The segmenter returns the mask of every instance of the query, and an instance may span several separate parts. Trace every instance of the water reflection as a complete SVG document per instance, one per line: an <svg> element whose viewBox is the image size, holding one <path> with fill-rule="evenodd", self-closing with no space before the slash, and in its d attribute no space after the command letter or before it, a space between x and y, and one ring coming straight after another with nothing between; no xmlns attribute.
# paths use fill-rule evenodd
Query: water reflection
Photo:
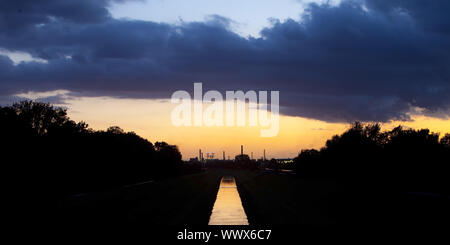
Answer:
<svg viewBox="0 0 450 245"><path fill-rule="evenodd" d="M243 208L234 177L228 176L224 176L221 180L220 186L218 191L216 200L209 221L209 225L248 225L247 217Z"/></svg>

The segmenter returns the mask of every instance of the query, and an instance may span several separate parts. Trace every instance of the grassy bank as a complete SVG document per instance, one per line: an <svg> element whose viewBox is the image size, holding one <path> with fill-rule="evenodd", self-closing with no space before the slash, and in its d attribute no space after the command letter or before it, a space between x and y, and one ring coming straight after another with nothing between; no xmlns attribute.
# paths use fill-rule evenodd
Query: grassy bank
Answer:
<svg viewBox="0 0 450 245"><path fill-rule="evenodd" d="M65 222L82 224L96 222L102 223L107 222L135 223L176 225L185 224L207 224L216 195L219 183L220 177L219 173L199 173L166 180L123 188L100 193L91 193L84 195L67 199L60 203L59 214L60 218Z"/></svg>
<svg viewBox="0 0 450 245"><path fill-rule="evenodd" d="M291 175L249 171L235 171L235 175L242 202L246 211L248 218L250 224L263 225L298 224L334 224L336 221L336 215L337 211L335 207L338 191L338 186L335 182L327 180L309 180L301 179Z"/></svg>

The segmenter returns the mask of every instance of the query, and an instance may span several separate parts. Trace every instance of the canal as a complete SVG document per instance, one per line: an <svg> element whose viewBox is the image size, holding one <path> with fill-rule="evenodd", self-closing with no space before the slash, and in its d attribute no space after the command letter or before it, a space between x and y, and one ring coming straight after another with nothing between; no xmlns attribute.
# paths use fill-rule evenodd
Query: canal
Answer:
<svg viewBox="0 0 450 245"><path fill-rule="evenodd" d="M224 176L221 180L215 203L214 204L211 216L210 215L209 225L248 225L247 217L242 204L236 184L235 178L231 176Z"/></svg>

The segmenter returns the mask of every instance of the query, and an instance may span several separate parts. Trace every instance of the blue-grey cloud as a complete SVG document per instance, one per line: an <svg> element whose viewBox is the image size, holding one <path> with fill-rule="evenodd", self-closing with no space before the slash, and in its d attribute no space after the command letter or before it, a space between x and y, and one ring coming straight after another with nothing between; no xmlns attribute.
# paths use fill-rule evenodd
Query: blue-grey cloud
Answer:
<svg viewBox="0 0 450 245"><path fill-rule="evenodd" d="M203 81L205 89L280 90L282 113L290 115L301 116L329 121L373 120L384 121L393 119L408 120L411 108L420 106L426 114L445 116L450 107L450 16L446 15L450 8L447 1L378 1L372 0L344 1L338 6L311 4L300 20L273 21L272 25L262 30L260 38L245 38L230 30L230 19L214 15L204 22L191 22L174 25L145 21L113 19L106 9L110 1L100 1L42 1L25 4L19 1L12 1L8 8L0 11L0 47L13 51L25 51L37 58L46 59L48 63L28 62L15 65L9 58L0 56L0 95L7 96L21 92L63 89L90 96L102 95L124 97L167 98L174 91L180 89L192 89L192 81Z"/></svg>

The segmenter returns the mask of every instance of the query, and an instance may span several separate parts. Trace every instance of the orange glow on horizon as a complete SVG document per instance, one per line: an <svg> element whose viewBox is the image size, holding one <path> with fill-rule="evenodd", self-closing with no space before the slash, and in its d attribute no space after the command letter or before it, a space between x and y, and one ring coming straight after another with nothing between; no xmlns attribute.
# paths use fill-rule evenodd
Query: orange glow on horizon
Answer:
<svg viewBox="0 0 450 245"><path fill-rule="evenodd" d="M98 130L103 130L110 126L119 126L126 131L133 131L152 142L165 141L178 146L185 160L197 156L199 148L204 152L215 152L215 157L221 159L223 150L232 160L240 151L240 145L244 145L244 152L250 156L252 151L254 158L261 158L265 148L267 158L292 158L298 155L301 149L314 148L318 149L324 146L327 139L346 130L350 125L343 123L330 123L306 118L287 116L280 116L280 130L277 136L269 138L260 138L260 127L217 126L185 127L176 127L172 125L170 114L172 109L175 105L166 100L132 99L118 99L106 97L83 97L69 100L68 113L72 120L79 121L83 120L88 123L91 128ZM412 122L393 122L382 124L383 129L388 130L400 124L411 128L428 128L432 131L443 133L450 132L450 119L440 119L421 116L416 116Z"/></svg>

